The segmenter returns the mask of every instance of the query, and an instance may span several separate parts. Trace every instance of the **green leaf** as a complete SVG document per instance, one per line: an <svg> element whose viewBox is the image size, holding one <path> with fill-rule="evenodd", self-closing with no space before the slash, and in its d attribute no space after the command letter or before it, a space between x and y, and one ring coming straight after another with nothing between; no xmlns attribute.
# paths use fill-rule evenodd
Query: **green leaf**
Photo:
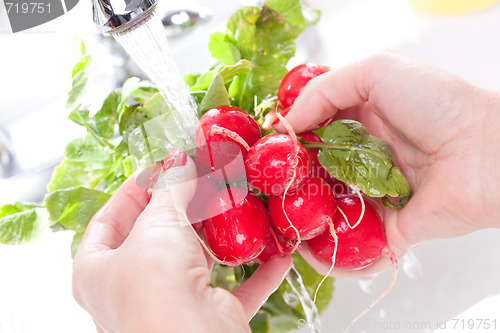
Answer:
<svg viewBox="0 0 500 333"><path fill-rule="evenodd" d="M120 102L121 102L121 96L115 92L112 92L106 99L103 104L100 110L95 114L90 123L97 134L103 138L110 139L114 134L114 127L117 121L117 114Z"/></svg>
<svg viewBox="0 0 500 333"><path fill-rule="evenodd" d="M237 47L233 44L227 40L225 34L219 32L215 32L210 35L208 44L208 48L212 56L225 65L232 65L241 59L240 53Z"/></svg>
<svg viewBox="0 0 500 333"><path fill-rule="evenodd" d="M94 137L102 146L107 146L113 149L115 148L106 138L100 135L99 130L96 126L96 120L89 117L89 110L81 110L77 108L72 111L68 117L68 119L86 128L88 133Z"/></svg>
<svg viewBox="0 0 500 333"><path fill-rule="evenodd" d="M92 58L88 55L82 55L79 60L75 65L72 71L72 77L74 77L77 73L86 69L86 68L90 63Z"/></svg>
<svg viewBox="0 0 500 333"><path fill-rule="evenodd" d="M152 97L154 94L158 93L158 89L154 87L145 85L136 89L131 95L135 101L139 102L143 102L148 99ZM139 84L144 85L144 81Z"/></svg>
<svg viewBox="0 0 500 333"><path fill-rule="evenodd" d="M378 138L369 135L361 123L351 120L340 120L328 125L323 134L324 144L319 144L320 150L318 157L319 161L332 176L348 184L354 185L367 195L373 197L382 197L386 195L403 198L411 195L411 187L398 166L392 149L388 143Z"/></svg>
<svg viewBox="0 0 500 333"><path fill-rule="evenodd" d="M72 81L72 86L67 98L66 104L66 108L71 110L76 108L80 103L88 89L88 83L89 77L87 73L83 71L79 71L73 76Z"/></svg>
<svg viewBox="0 0 500 333"><path fill-rule="evenodd" d="M224 80L221 75L217 75L212 82L206 94L201 102L199 106L199 113L200 117L207 111L215 107L223 105L230 105L229 95L226 88L224 84Z"/></svg>
<svg viewBox="0 0 500 333"><path fill-rule="evenodd" d="M26 243L38 239L43 232L50 226L49 216L46 210L37 205L31 204L17 203L13 205L5 205L0 208L0 243L11 245L16 245Z"/></svg>
<svg viewBox="0 0 500 333"><path fill-rule="evenodd" d="M36 204L30 203L18 202L12 205L5 205L0 207L0 218L17 213L29 210L36 208L41 208L41 206Z"/></svg>
<svg viewBox="0 0 500 333"><path fill-rule="evenodd" d="M50 215L51 220L61 224L65 227L78 233L83 233L88 223L95 213L107 202L111 195L100 191L83 187L75 187L51 192L45 199L44 204Z"/></svg>
<svg viewBox="0 0 500 333"><path fill-rule="evenodd" d="M170 109L163 98L159 93L156 93L143 104L138 104L124 108L119 124L121 132L131 130L141 126L146 122L162 115L170 113Z"/></svg>
<svg viewBox="0 0 500 333"><path fill-rule="evenodd" d="M249 322L252 332L253 333L270 333L271 331L271 315L265 311L259 310L255 316L251 319L250 324Z"/></svg>
<svg viewBox="0 0 500 333"><path fill-rule="evenodd" d="M92 188L97 187L102 180L121 162L121 157L113 150L106 146L103 146L94 136L88 135L84 137L76 139L67 144L65 151L66 159L61 162L55 169L51 179L47 187L48 191L51 192L61 189L80 186Z"/></svg>
<svg viewBox="0 0 500 333"><path fill-rule="evenodd" d="M133 77L126 80L121 89L120 92L118 103L117 112L118 121L121 121L121 118L125 108L125 106L128 101L131 97L135 90L136 91L139 87L140 79L135 77Z"/></svg>
<svg viewBox="0 0 500 333"><path fill-rule="evenodd" d="M97 186L110 170L110 166L104 166L94 165L93 163L69 160L65 158L55 169L51 179L47 187L48 192L79 186L93 188Z"/></svg>
<svg viewBox="0 0 500 333"><path fill-rule="evenodd" d="M71 253L72 259L74 259L80 243L83 237L84 233L83 232L81 233L76 233L73 238L71 245Z"/></svg>
<svg viewBox="0 0 500 333"><path fill-rule="evenodd" d="M195 85L197 81L200 76L199 74L194 74L188 73L184 75L183 78L186 83L190 88L194 86L196 86Z"/></svg>
<svg viewBox="0 0 500 333"><path fill-rule="evenodd" d="M253 67L253 64L249 61L245 59L243 59L232 65L223 67L220 71L219 74L224 79L224 83L226 84L230 82L237 76L241 74L246 73L251 71Z"/></svg>
<svg viewBox="0 0 500 333"><path fill-rule="evenodd" d="M288 25L289 24L291 28L295 30L294 33L298 36L303 30L309 26L316 24L319 20L320 16L320 11L312 9L304 5L299 1L268 0L266 3L267 6L275 11L280 13L284 18Z"/></svg>
<svg viewBox="0 0 500 333"><path fill-rule="evenodd" d="M125 142L120 144L122 150L126 148L125 154L134 156L139 160L139 164L142 166L162 160L171 149L176 148L186 148L185 143L182 139L181 129L177 126L169 109L161 94L155 94L143 104L134 105L130 107L126 107L120 122L120 131L122 134Z"/></svg>
<svg viewBox="0 0 500 333"><path fill-rule="evenodd" d="M93 162L97 164L108 164L113 162L114 151L108 147L100 145L100 142L96 140L93 136L87 135L87 136L78 138L68 143L66 146L64 155L69 159L75 162Z"/></svg>
<svg viewBox="0 0 500 333"><path fill-rule="evenodd" d="M196 81L194 85L191 85L191 91L194 92L208 89L213 79L218 73L220 68L219 68L208 71L204 74L200 75L198 75Z"/></svg>
<svg viewBox="0 0 500 333"><path fill-rule="evenodd" d="M251 110L264 99L276 94L281 80L287 72L286 65L295 52L295 39L298 35L307 26L301 10L300 0L291 0L289 1L274 1L273 6L281 12L275 10L267 4L261 9L254 7L246 7L236 12L230 19L227 26L226 39L237 47L240 51L242 58L251 61L255 67L251 72L238 76L232 83L229 89L229 93L231 97L231 104L246 110Z"/></svg>

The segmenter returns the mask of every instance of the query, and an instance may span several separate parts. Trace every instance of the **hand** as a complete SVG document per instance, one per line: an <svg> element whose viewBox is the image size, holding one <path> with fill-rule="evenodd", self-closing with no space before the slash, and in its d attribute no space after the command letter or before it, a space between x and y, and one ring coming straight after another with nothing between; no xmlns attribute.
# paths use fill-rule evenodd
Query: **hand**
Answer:
<svg viewBox="0 0 500 333"><path fill-rule="evenodd" d="M206 256L185 216L185 209L196 188L196 170L193 161L181 150L172 156L172 167L160 175L149 204L145 190L136 184L136 174L126 181L103 208L94 216L87 229L74 261L73 282L74 297L81 306L92 315L99 332L250 332L248 322L267 298L280 284L291 265L291 257L272 261L261 265L251 277L232 293L222 289L209 287L212 261Z"/></svg>
<svg viewBox="0 0 500 333"><path fill-rule="evenodd" d="M392 53L383 53L326 73L310 81L296 101L291 111L285 118L298 134L330 117L355 119L363 123L370 134L386 140L394 149L398 163L412 186L413 196L408 205L401 210L383 209L387 245L399 258L409 249L425 241L459 236L484 228L500 226L500 149L498 144L500 140L500 98L499 93L477 87L447 72ZM334 271L335 276L361 276L376 272L388 266L390 261L384 259L361 271L353 272ZM329 270L311 257L305 244L299 252L322 274ZM284 130L280 123L276 130Z"/></svg>

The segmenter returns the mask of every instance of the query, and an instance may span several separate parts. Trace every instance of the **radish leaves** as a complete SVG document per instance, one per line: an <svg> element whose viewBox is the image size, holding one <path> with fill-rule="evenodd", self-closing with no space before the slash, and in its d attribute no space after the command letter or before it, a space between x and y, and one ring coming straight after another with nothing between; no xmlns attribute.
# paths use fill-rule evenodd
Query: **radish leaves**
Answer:
<svg viewBox="0 0 500 333"><path fill-rule="evenodd" d="M32 204L17 203L13 205L5 205L0 208L0 243L12 245L16 245L21 244L35 240L50 226L49 218L47 212L40 206Z"/></svg>
<svg viewBox="0 0 500 333"><path fill-rule="evenodd" d="M307 147L317 146L320 150L318 160L332 176L348 184L356 186L364 193L372 197L382 197L387 196L405 198L411 196L411 187L398 166L392 149L388 143L369 134L361 123L351 120L340 120L328 125L323 134L324 143L306 144Z"/></svg>

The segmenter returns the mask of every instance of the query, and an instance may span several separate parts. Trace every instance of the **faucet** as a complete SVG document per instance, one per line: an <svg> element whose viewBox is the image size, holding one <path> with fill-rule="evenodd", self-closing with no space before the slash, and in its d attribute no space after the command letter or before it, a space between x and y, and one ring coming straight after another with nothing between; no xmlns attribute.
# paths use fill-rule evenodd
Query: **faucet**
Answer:
<svg viewBox="0 0 500 333"><path fill-rule="evenodd" d="M93 20L98 26L101 32L114 34L115 33L121 33L133 28L150 16L157 4L157 0L92 0L93 8Z"/></svg>

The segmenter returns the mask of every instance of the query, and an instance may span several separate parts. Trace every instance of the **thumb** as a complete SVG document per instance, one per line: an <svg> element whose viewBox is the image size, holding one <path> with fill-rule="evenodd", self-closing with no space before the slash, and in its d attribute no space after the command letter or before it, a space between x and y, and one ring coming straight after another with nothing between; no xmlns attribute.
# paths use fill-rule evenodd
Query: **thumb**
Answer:
<svg viewBox="0 0 500 333"><path fill-rule="evenodd" d="M151 227L167 229L188 229L181 227L189 226L189 222L186 216L186 209L196 190L197 182L197 170L194 162L183 150L175 149L168 154L163 163L157 180L151 189L152 197L150 202L139 217L132 232L135 234L142 234L142 231Z"/></svg>
<svg viewBox="0 0 500 333"><path fill-rule="evenodd" d="M169 153L163 163L156 182L151 189L153 194L151 200L137 220L127 240L127 249L139 254L145 261L153 265L159 271L168 276L169 283L186 286L187 283L201 282L208 285L210 276L204 252L186 215L186 209L196 190L197 184L197 169L194 162L184 151L177 149ZM188 278L186 273L194 270L198 271L202 268L203 275L192 274Z"/></svg>

